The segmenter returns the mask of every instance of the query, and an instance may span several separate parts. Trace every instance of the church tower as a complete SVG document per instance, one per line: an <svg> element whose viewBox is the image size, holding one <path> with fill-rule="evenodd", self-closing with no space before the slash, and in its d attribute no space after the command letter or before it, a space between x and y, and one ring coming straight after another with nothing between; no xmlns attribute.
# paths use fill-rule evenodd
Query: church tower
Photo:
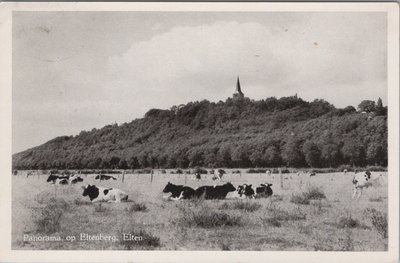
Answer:
<svg viewBox="0 0 400 263"><path fill-rule="evenodd" d="M233 94L233 99L239 100L237 99L243 99L244 97L244 95L242 91L241 90L240 82L239 77L239 75L237 78L236 89L234 93Z"/></svg>

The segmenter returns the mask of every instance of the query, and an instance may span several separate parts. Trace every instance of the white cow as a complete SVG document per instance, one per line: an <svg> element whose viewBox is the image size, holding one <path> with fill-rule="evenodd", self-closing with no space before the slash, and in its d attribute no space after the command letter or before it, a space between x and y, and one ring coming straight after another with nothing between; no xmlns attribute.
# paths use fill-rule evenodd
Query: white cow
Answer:
<svg viewBox="0 0 400 263"><path fill-rule="evenodd" d="M118 203L122 201L127 201L128 197L128 195L123 191L119 189L98 187L94 185L88 185L84 186L81 187L84 191L82 195L84 196L88 196L92 202L98 202L105 201L110 203L113 202Z"/></svg>
<svg viewBox="0 0 400 263"><path fill-rule="evenodd" d="M358 199L362 194L362 192L363 188L367 188L371 186L377 186L383 179L383 178L382 174L372 174L371 172L368 171L364 172L356 173L352 181L354 187L354 191L352 197L353 198L357 197Z"/></svg>

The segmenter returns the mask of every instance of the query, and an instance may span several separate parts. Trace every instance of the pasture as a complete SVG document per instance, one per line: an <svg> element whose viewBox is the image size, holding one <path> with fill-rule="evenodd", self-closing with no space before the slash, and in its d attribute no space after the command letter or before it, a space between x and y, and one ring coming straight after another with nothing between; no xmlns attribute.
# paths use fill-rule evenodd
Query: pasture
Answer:
<svg viewBox="0 0 400 263"><path fill-rule="evenodd" d="M221 182L211 180L212 175L202 175L202 180L195 180L194 175L154 173L152 181L150 174L126 174L122 183L121 179L122 175L114 175L119 179L98 182L94 174L82 175L84 182L73 185L49 185L46 181L48 175L38 175L27 177L22 175L12 176L12 249L35 250L123 250L127 249L138 250L256 250L269 251L273 250L294 251L302 250L313 251L387 251L387 239L385 225L388 204L387 187L387 172L382 172L386 180L378 186L366 189L359 200L351 198L353 191L352 180L354 173L336 173L318 174L312 177L294 174L282 174L283 189L279 174L232 174L228 169ZM226 200L185 200L173 201L165 199L162 190L168 181L175 184L184 184L194 188L203 185L212 185L229 181L236 187L240 184L247 183L257 187L260 183L272 183L273 196L265 199L253 199L247 200L233 199L230 192ZM99 186L118 188L129 194L128 202L116 203L91 203L87 197L82 196L82 186L89 183ZM24 235L60 237L59 241L40 241L24 240ZM107 240L80 240L81 234L109 236L116 238ZM321 193L327 198L313 196L305 201L300 196L314 191ZM123 240L123 234L130 234L135 240ZM67 236L74 236L76 240L67 240Z"/></svg>

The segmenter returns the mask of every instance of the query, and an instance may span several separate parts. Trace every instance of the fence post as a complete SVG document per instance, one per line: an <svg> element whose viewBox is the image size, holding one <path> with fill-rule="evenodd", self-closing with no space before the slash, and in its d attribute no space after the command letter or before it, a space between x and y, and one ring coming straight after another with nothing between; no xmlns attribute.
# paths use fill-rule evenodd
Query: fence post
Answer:
<svg viewBox="0 0 400 263"><path fill-rule="evenodd" d="M282 190L283 188L283 177L281 168L277 169L279 170L280 178L280 184Z"/></svg>
<svg viewBox="0 0 400 263"><path fill-rule="evenodd" d="M151 183L152 185L153 177L153 170L151 170Z"/></svg>
<svg viewBox="0 0 400 263"><path fill-rule="evenodd" d="M125 171L124 169L122 176L122 182L124 182Z"/></svg>

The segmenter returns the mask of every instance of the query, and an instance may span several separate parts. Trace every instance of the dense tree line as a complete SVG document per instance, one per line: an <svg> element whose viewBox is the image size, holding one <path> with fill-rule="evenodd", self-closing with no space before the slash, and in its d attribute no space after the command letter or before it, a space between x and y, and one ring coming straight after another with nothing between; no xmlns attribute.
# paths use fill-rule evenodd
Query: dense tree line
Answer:
<svg viewBox="0 0 400 263"><path fill-rule="evenodd" d="M307 102L296 96L279 98L273 97L258 101L246 99L237 101L230 99L216 103L207 101L193 102L167 110L153 109L149 110L142 119L136 119L129 123L108 125L102 128L89 131L82 131L79 135L58 137L40 146L13 155L13 169L20 169L128 169L147 168L228 167L276 167L280 166L297 167L336 167L342 164L362 166L371 165L387 166L387 109L379 98L376 104L372 101L362 101L357 110L351 106L339 110L324 100L318 100Z"/></svg>

